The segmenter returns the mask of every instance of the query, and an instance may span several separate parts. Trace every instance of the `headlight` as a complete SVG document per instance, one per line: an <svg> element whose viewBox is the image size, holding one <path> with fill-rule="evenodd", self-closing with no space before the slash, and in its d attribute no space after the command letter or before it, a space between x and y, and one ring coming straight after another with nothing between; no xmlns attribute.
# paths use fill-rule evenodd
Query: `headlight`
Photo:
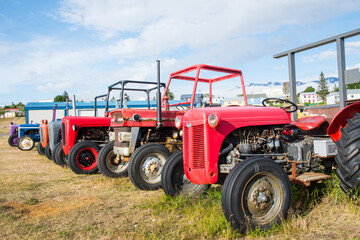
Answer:
<svg viewBox="0 0 360 240"><path fill-rule="evenodd" d="M175 125L177 129L181 129L182 127L182 117L176 117L175 120Z"/></svg>
<svg viewBox="0 0 360 240"><path fill-rule="evenodd" d="M75 124L72 126L72 130L75 131L78 129L77 125Z"/></svg>
<svg viewBox="0 0 360 240"><path fill-rule="evenodd" d="M208 117L208 123L211 128L215 128L219 125L220 121L219 116L216 114L210 114Z"/></svg>

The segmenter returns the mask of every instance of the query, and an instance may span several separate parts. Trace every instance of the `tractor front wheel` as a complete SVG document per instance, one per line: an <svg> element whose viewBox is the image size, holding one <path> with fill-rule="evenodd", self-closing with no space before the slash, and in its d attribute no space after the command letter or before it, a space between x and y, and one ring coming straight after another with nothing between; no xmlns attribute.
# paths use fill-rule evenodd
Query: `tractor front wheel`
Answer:
<svg viewBox="0 0 360 240"><path fill-rule="evenodd" d="M98 157L98 166L99 170L103 175L114 178L125 176L127 176L128 170L129 161L125 161L118 155L116 155L113 151L114 143L112 142L108 142L100 151Z"/></svg>
<svg viewBox="0 0 360 240"><path fill-rule="evenodd" d="M63 150L62 143L60 142L55 145L53 153L54 162L58 165L62 167L68 166L68 156L66 155L65 154Z"/></svg>
<svg viewBox="0 0 360 240"><path fill-rule="evenodd" d="M161 173L164 165L167 159L171 154L167 148L159 144L152 143L148 143L136 149L132 154L130 158L129 165L129 177L132 182L138 189L143 190L155 190L161 187Z"/></svg>
<svg viewBox="0 0 360 240"><path fill-rule="evenodd" d="M16 147L18 144L18 139L19 141L18 134L19 133L14 133L16 134L11 134L13 135L9 136L8 140L8 144L12 147Z"/></svg>
<svg viewBox="0 0 360 240"><path fill-rule="evenodd" d="M45 149L42 145L41 142L38 142L37 147L37 151L39 155L44 155L45 153Z"/></svg>
<svg viewBox="0 0 360 240"><path fill-rule="evenodd" d="M279 223L285 219L292 200L292 191L290 182L288 177L284 170L276 163L266 158L257 157L246 160L235 166L230 172L226 178L222 192L222 207L226 218L233 228L237 229L243 232L251 229L258 228L263 230L271 228L274 224Z"/></svg>
<svg viewBox="0 0 360 240"><path fill-rule="evenodd" d="M162 187L166 195L175 196L181 194L194 197L205 193L210 186L209 184L201 185L195 184L190 182L186 176L184 172L183 159L183 151L179 150L170 156L167 160L163 168L161 176Z"/></svg>
<svg viewBox="0 0 360 240"><path fill-rule="evenodd" d="M342 134L340 139L336 142L338 149L338 153L335 158L335 160L338 166L336 170L336 173L341 182L340 186L343 191L351 196L360 197L360 113L356 113L352 119L347 119L348 124L340 130Z"/></svg>
<svg viewBox="0 0 360 240"><path fill-rule="evenodd" d="M69 165L72 171L77 174L92 174L97 172L98 170L97 161L98 155L100 148L96 143L89 141L83 141L74 145L70 151L68 161L69 159Z"/></svg>
<svg viewBox="0 0 360 240"><path fill-rule="evenodd" d="M52 156L52 152L50 146L50 144L48 144L45 148L45 155L49 160L53 160Z"/></svg>
<svg viewBox="0 0 360 240"><path fill-rule="evenodd" d="M34 147L35 143L34 139L30 136L28 135L24 135L19 139L18 144L18 148L23 151L29 151Z"/></svg>

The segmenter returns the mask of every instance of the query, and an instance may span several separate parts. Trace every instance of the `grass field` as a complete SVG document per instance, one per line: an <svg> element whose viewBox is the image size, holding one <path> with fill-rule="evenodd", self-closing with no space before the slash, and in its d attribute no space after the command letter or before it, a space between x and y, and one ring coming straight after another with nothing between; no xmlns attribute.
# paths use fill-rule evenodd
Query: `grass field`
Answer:
<svg viewBox="0 0 360 240"><path fill-rule="evenodd" d="M294 197L289 219L282 225L265 232L255 230L244 235L235 231L230 227L222 213L221 204L221 186L213 186L207 196L195 199L189 199L180 197L173 199L166 197L161 189L156 191L147 192L137 190L132 184L128 178L114 179L106 178L99 174L90 176L76 175L68 168L62 168L56 165L44 156L39 156L35 149L29 152L23 152L16 148L10 147L7 143L7 136L0 136L0 239L242 239L360 239L360 201L349 200L338 187L338 181L335 176L321 184L307 188L298 186L294 187ZM6 122L1 122L2 128L7 127Z"/></svg>

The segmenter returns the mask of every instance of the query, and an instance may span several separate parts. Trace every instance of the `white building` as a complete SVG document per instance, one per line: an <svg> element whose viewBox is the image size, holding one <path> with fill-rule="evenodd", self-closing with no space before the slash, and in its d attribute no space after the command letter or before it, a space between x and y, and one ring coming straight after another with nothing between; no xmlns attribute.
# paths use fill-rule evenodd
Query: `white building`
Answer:
<svg viewBox="0 0 360 240"><path fill-rule="evenodd" d="M331 92L326 98L327 104L339 104L340 99L339 96L339 92ZM360 99L360 89L347 89L347 100L358 99Z"/></svg>
<svg viewBox="0 0 360 240"><path fill-rule="evenodd" d="M300 104L309 103L318 103L318 94L317 96L316 92L301 92L299 96L299 100Z"/></svg>

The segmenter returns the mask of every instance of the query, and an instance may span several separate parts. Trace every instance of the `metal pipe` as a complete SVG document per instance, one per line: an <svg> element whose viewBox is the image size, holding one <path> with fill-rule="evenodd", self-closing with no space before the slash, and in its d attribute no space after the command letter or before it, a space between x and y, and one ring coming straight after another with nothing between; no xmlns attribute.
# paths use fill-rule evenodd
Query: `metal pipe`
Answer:
<svg viewBox="0 0 360 240"><path fill-rule="evenodd" d="M160 83L160 60L155 61L157 62L157 125L156 129L158 129L162 127L162 123L161 108L161 100Z"/></svg>
<svg viewBox="0 0 360 240"><path fill-rule="evenodd" d="M229 153L233 148L234 148L232 143L230 143L227 147L220 151L219 156L219 157L224 155L225 154Z"/></svg>
<svg viewBox="0 0 360 240"><path fill-rule="evenodd" d="M76 99L74 94L73 97L73 108L74 116L77 116L76 111Z"/></svg>

